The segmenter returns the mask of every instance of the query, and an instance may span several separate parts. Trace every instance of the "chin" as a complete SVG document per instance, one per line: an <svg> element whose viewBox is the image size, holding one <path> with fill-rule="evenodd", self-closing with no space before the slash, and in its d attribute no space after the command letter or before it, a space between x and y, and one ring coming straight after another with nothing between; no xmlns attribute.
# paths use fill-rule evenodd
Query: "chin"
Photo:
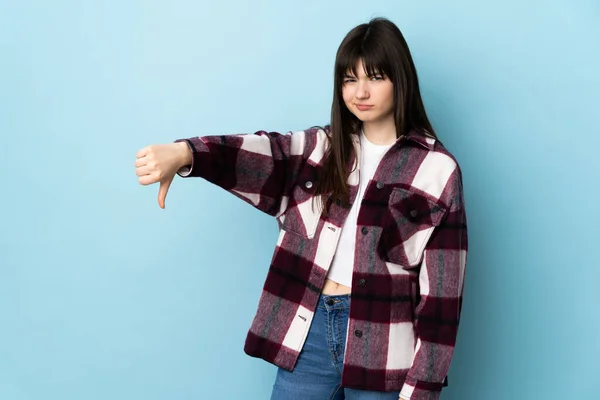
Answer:
<svg viewBox="0 0 600 400"><path fill-rule="evenodd" d="M371 122L376 121L378 120L378 116L368 116L357 114L354 115L362 122Z"/></svg>

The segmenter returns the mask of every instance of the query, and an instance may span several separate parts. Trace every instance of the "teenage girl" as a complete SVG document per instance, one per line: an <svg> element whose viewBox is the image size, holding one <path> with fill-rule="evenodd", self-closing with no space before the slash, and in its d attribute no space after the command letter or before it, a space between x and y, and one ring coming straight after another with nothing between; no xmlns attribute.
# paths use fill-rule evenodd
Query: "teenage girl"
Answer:
<svg viewBox="0 0 600 400"><path fill-rule="evenodd" d="M243 134L195 137L143 148L137 154L136 173L142 186L159 182L159 204L163 209L167 192L174 176L203 178L278 219L280 231L256 313L247 336L244 352L279 366L272 393L272 400L373 399L437 400L446 381L457 334L461 306L467 249L467 233L461 174L455 159L437 138L425 112L410 51L399 29L390 21L379 18L351 29L339 47L335 63L333 100L330 125L282 134L263 131Z"/></svg>

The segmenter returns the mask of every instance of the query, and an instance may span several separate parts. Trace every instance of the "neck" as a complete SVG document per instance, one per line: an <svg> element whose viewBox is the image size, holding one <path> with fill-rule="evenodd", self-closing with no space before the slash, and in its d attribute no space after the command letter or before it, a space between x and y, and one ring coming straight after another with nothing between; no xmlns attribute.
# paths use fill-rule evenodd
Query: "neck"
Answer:
<svg viewBox="0 0 600 400"><path fill-rule="evenodd" d="M364 134L370 142L379 145L386 145L394 143L397 140L396 135L396 129L394 120L391 118L381 121L377 121L363 122L362 126Z"/></svg>

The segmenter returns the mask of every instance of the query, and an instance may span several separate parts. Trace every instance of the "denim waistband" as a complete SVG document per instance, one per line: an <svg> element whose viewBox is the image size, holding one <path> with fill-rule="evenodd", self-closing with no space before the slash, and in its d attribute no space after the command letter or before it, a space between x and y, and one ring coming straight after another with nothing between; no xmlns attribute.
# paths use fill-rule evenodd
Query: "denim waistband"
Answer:
<svg viewBox="0 0 600 400"><path fill-rule="evenodd" d="M350 308L350 300L351 294L329 295L321 294L318 303L317 308L329 310L333 310L348 309Z"/></svg>

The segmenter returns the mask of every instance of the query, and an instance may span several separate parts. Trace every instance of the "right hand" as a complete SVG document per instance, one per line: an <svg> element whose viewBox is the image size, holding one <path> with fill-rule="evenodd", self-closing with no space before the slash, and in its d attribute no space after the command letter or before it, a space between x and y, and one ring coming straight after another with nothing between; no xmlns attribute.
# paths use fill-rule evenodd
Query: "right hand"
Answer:
<svg viewBox="0 0 600 400"><path fill-rule="evenodd" d="M135 165L139 183L143 185L147 185L159 182L158 202L160 207L164 209L166 196L174 176L181 167L191 164L191 152L188 146L185 142L178 142L176 143L153 145L145 147L138 151L136 155L137 159Z"/></svg>

